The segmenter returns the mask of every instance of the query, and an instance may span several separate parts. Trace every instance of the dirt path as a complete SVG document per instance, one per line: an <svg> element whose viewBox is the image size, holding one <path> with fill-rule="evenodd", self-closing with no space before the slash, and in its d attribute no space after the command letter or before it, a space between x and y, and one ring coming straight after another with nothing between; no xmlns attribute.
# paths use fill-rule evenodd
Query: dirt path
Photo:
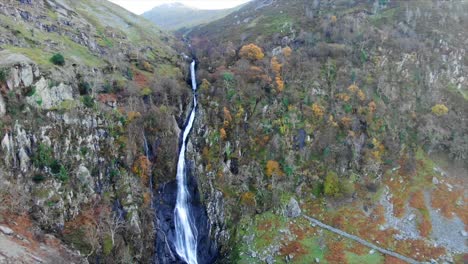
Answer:
<svg viewBox="0 0 468 264"><path fill-rule="evenodd" d="M392 256L406 262L413 264L419 263L419 262L415 260L386 249L379 247L354 235L352 235L341 230L328 225L321 222L311 217L304 215L302 216L314 224L322 228L337 234L346 238L351 239L365 246L373 249L382 253L383 254Z"/></svg>

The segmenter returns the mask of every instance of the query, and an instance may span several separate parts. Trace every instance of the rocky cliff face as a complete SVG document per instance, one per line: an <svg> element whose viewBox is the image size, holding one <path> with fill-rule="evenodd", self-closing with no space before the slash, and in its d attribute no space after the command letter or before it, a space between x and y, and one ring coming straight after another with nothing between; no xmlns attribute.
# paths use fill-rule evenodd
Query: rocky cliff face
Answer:
<svg viewBox="0 0 468 264"><path fill-rule="evenodd" d="M0 221L2 225L31 235L25 238L26 244L18 247L18 254L6 254L2 261L15 262L27 255L26 263L35 262L31 259L35 256L48 263L46 255L38 255L33 247L37 243L50 243L40 237L53 235L73 253L55 256L63 262L147 263L154 257L154 237L153 212L151 207L149 178L154 177L155 185L174 179L173 166L177 154L178 128L175 121L185 110L187 100L184 76L186 61L175 52L176 41L146 21L108 2L82 1L48 1L9 1L0 3L0 123L1 133L0 164L1 200ZM149 159L145 157L143 135L148 138L150 148L155 155ZM17 219L27 219L28 225L15 228L18 223ZM55 251L51 249L47 256L53 257Z"/></svg>

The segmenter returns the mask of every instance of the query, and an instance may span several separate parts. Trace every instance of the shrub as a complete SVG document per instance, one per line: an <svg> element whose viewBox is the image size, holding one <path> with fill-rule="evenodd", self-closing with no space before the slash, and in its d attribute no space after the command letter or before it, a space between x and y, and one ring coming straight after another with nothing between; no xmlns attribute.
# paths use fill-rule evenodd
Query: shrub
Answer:
<svg viewBox="0 0 468 264"><path fill-rule="evenodd" d="M68 181L69 177L67 169L62 165L61 164L60 169L59 173L56 176L59 180L63 182Z"/></svg>
<svg viewBox="0 0 468 264"><path fill-rule="evenodd" d="M438 116L442 116L448 113L449 109L443 104L436 104L436 105L432 107L432 113Z"/></svg>
<svg viewBox="0 0 468 264"><path fill-rule="evenodd" d="M80 95L87 95L91 93L92 91L91 86L88 82L84 81L81 81L78 86Z"/></svg>
<svg viewBox="0 0 468 264"><path fill-rule="evenodd" d="M323 117L324 113L324 108L320 105L316 103L315 102L312 106L312 110L315 116L319 118L319 119Z"/></svg>
<svg viewBox="0 0 468 264"><path fill-rule="evenodd" d="M45 179L45 177L41 174L37 174L35 175L34 175L32 179L34 181L32 182L39 183L40 183L44 181Z"/></svg>
<svg viewBox="0 0 468 264"><path fill-rule="evenodd" d="M52 148L49 147L44 144L39 144L39 145L36 151L33 156L32 161L35 166L42 168L46 166L50 166L50 165L53 161L53 155Z"/></svg>
<svg viewBox="0 0 468 264"><path fill-rule="evenodd" d="M59 53L56 53L58 54L54 54L51 58L50 61L55 65L60 66L64 66L65 64L65 59L63 55Z"/></svg>
<svg viewBox="0 0 468 264"><path fill-rule="evenodd" d="M85 107L90 108L94 107L95 103L93 98L91 96L87 95L85 95L84 97L83 95L82 101L85 106Z"/></svg>
<svg viewBox="0 0 468 264"><path fill-rule="evenodd" d="M60 173L61 167L62 167L59 161L58 160L54 160L49 166L51 170L51 171L53 174L57 174Z"/></svg>
<svg viewBox="0 0 468 264"><path fill-rule="evenodd" d="M8 74L8 70L3 68L1 69L0 70L0 83L5 83L7 80Z"/></svg>
<svg viewBox="0 0 468 264"><path fill-rule="evenodd" d="M340 193L340 183L337 174L334 172L331 171L327 173L324 184L324 194L328 196L335 197L339 195Z"/></svg>
<svg viewBox="0 0 468 264"><path fill-rule="evenodd" d="M282 176L284 174L282 171L278 162L273 160L269 160L266 165L266 175L270 177L274 175L278 176Z"/></svg>
<svg viewBox="0 0 468 264"><path fill-rule="evenodd" d="M261 48L254 44L249 44L242 47L239 53L240 57L253 61L258 60L260 60L264 58L264 54Z"/></svg>

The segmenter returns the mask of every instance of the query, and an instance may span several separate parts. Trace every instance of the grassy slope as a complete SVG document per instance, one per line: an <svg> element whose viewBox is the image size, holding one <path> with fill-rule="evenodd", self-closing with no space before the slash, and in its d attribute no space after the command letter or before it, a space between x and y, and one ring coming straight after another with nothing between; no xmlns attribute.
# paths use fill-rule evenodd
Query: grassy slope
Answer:
<svg viewBox="0 0 468 264"><path fill-rule="evenodd" d="M163 6L159 6L149 11L148 11L141 15L162 28L169 30L178 30L178 29L191 27L209 23L215 20L218 20L239 9L239 7L229 9L217 10L201 10L188 7L184 6Z"/></svg>

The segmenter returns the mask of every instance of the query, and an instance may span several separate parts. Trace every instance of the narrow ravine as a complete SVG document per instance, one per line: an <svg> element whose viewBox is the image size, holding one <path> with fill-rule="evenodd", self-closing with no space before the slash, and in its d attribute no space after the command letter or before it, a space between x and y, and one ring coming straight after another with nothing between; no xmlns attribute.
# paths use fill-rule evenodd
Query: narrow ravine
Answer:
<svg viewBox="0 0 468 264"><path fill-rule="evenodd" d="M185 156L188 137L192 128L196 115L197 101L196 94L197 86L195 70L195 60L191 64L191 76L193 95L193 107L186 125L182 133L182 142L179 154L177 166L177 196L176 205L174 211L175 235L175 240L174 242L176 251L180 258L189 264L198 264L197 255L197 247L198 233L197 228L190 204L192 198L188 189L188 184L186 163Z"/></svg>

